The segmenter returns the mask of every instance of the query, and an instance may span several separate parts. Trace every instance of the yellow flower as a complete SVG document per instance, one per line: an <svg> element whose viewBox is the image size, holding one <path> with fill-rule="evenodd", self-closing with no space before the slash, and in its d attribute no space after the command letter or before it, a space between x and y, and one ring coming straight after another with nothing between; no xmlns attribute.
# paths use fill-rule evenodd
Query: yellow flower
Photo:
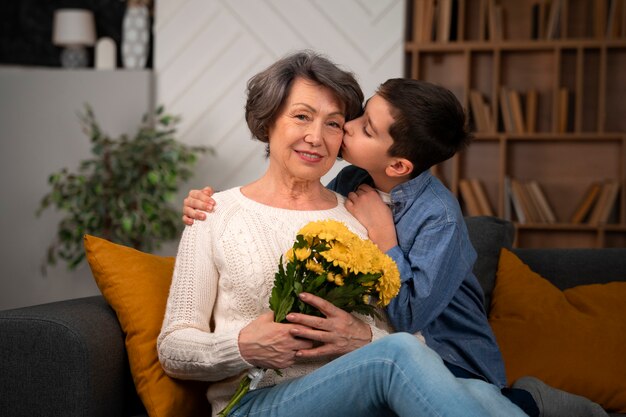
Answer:
<svg viewBox="0 0 626 417"><path fill-rule="evenodd" d="M300 261L304 261L308 259L311 254L311 248L309 247L305 247L303 248L298 248L294 250L295 254L295 257Z"/></svg>
<svg viewBox="0 0 626 417"><path fill-rule="evenodd" d="M324 273L324 269L322 265L319 263L311 259L308 259L306 263L306 269L313 272L319 274L317 275Z"/></svg>
<svg viewBox="0 0 626 417"><path fill-rule="evenodd" d="M298 242L306 241L306 246L302 248L290 249L285 255L290 262L305 262L306 269L318 275L326 274L327 281L338 286L347 286L347 291L354 291L355 285L361 285L363 289L359 294L365 294L362 301L377 299L378 306L385 306L398 294L400 286L400 276L395 262L385 254L370 240L362 239L341 222L333 220L323 220L309 223L300 229ZM370 274L377 278L374 282L370 281L357 284L363 274ZM312 248L320 244L326 248L313 253ZM331 265L340 269L330 271Z"/></svg>
<svg viewBox="0 0 626 417"><path fill-rule="evenodd" d="M337 286L343 286L344 284L344 278L342 275L336 274L334 278L334 281Z"/></svg>
<svg viewBox="0 0 626 417"><path fill-rule="evenodd" d="M305 237L316 237L321 240L330 241L338 241L344 243L348 242L355 238L354 232L353 234L344 223L334 220L321 220L323 221L311 222L304 226L298 233L304 235Z"/></svg>
<svg viewBox="0 0 626 417"><path fill-rule="evenodd" d="M383 264L382 266L383 274L379 279L377 283L376 288L379 294L379 304L383 306L388 305L392 298L394 298L398 293L401 285L400 274L394 261L388 255L383 255L382 260Z"/></svg>
<svg viewBox="0 0 626 417"><path fill-rule="evenodd" d="M381 253L377 246L376 246L370 241L362 241L359 248L353 252L352 268L355 273L376 273L381 271L381 269L377 262L380 257Z"/></svg>
<svg viewBox="0 0 626 417"><path fill-rule="evenodd" d="M343 244L339 242L331 242L330 248L328 250L321 253L322 257L335 266L339 267L343 270L347 272L351 265L351 250Z"/></svg>

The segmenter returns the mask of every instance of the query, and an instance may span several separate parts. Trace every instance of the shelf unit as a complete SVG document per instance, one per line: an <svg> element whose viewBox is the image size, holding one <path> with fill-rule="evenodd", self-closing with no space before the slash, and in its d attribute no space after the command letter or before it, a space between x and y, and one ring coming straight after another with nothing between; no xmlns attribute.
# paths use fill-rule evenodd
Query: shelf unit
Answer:
<svg viewBox="0 0 626 417"><path fill-rule="evenodd" d="M626 48L626 0L407 0L407 29L405 49L405 76L437 83L451 89L471 115L471 123L477 124L470 100L470 91L478 91L488 104L492 122L489 128L475 132L473 142L468 149L432 169L458 197L459 182L464 179L477 179L483 184L487 198L497 216L513 220L517 228L517 247L626 247ZM539 182L557 218L557 223L520 223L510 205L507 178ZM608 222L592 225L587 223L573 224L569 220L591 183L615 179L621 187ZM533 129L515 133L505 127L500 91L503 87L518 92L522 99L528 91L536 92L535 121ZM437 8L452 7L454 38L446 41L423 39L424 3L435 7L433 39L437 39ZM618 3L620 31L607 34L613 1ZM561 7L552 24L558 29L550 40L546 33L556 3ZM493 37L493 7L500 13L501 35ZM566 120L559 117L561 106L567 107ZM568 92L566 106L560 93L564 88Z"/></svg>

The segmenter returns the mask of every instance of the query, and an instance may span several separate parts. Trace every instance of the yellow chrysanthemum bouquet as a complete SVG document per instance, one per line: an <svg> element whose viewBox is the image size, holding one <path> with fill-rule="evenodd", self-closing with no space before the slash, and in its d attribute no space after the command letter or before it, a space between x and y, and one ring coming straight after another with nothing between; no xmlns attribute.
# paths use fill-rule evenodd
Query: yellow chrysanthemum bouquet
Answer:
<svg viewBox="0 0 626 417"><path fill-rule="evenodd" d="M300 230L292 247L280 260L269 302L270 308L274 313L274 322L286 322L286 315L293 312L321 316L321 311L299 300L298 295L302 292L310 293L325 299L343 310L373 316L377 316L377 308L386 306L392 298L396 296L400 287L400 276L395 262L371 241L362 239L350 230L341 222L333 220L325 220L308 223ZM235 394L219 416L227 416L230 411L249 390L254 388L263 375L264 370L254 369L243 378Z"/></svg>

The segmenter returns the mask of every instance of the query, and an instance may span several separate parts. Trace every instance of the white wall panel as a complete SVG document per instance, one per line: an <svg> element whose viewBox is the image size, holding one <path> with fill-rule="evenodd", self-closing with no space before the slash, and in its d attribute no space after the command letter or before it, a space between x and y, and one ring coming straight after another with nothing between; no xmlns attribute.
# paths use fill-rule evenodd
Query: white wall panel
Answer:
<svg viewBox="0 0 626 417"><path fill-rule="evenodd" d="M68 271L64 262L49 267L46 275L42 274L40 267L46 256L47 248L56 236L58 225L65 214L52 208L44 212L41 217L34 217L41 199L50 190L47 181L49 175L66 167L71 171L76 171L81 160L93 157L89 138L81 131L81 125L76 113L83 111L84 103L90 103L103 130L114 138L122 134L134 135L142 117L152 105L152 71L121 71L70 70L59 68L0 67L0 150L0 189L4 190L0 203L0 263L3 267L3 273L0 277L0 310L100 294L86 261L75 271ZM170 249L168 254L176 253Z"/></svg>
<svg viewBox="0 0 626 417"><path fill-rule="evenodd" d="M170 111L183 117L179 137L186 143L211 145L216 151L216 155L205 157L198 166L196 177L191 185L195 187L207 184L223 189L246 183L260 176L265 170L264 145L251 140L243 115L246 82L252 76L288 52L303 48L314 49L327 55L334 61L357 75L366 96L372 95L379 83L388 78L402 76L404 7L404 0L158 0L156 4L155 45L156 99ZM338 165L325 180L339 170Z"/></svg>

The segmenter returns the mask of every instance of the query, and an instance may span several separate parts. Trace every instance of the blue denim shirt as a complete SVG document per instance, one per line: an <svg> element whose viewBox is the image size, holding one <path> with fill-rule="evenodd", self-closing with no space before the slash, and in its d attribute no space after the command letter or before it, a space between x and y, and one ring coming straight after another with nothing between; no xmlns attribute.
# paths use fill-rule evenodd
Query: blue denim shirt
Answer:
<svg viewBox="0 0 626 417"><path fill-rule="evenodd" d="M393 299L387 308L389 318L396 331L414 332L421 331L429 347L436 351L446 362L457 366L501 388L506 382L503 360L483 306L484 293L472 270L477 255L470 242L466 226L457 200L447 188L429 172L425 171L415 178L391 189L391 206L399 244L387 252L398 265L402 283L399 295ZM354 166L347 166L326 187L345 196L363 183L373 184L371 178L366 171Z"/></svg>

